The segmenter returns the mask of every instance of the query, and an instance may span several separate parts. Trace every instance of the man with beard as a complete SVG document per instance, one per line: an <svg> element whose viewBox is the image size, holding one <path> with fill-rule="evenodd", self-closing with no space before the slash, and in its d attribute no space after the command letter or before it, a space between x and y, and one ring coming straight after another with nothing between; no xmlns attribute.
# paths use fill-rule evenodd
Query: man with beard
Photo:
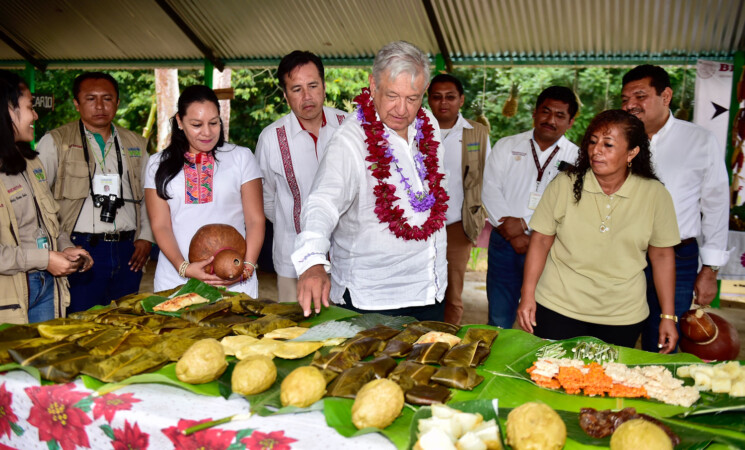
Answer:
<svg viewBox="0 0 745 450"><path fill-rule="evenodd" d="M530 230L527 225L547 185L566 164L574 165L578 155L578 147L563 136L572 125L579 106L576 97L569 88L551 85L538 96L533 114L534 129L517 135L502 138L495 145L486 163L482 195L482 201L487 211L490 222L494 227L490 236L487 275L487 294L489 310L488 324L505 328L511 328L515 320L520 297L525 259L529 241Z"/></svg>
<svg viewBox="0 0 745 450"><path fill-rule="evenodd" d="M716 275L721 265L726 264L729 257L727 245L729 214L729 185L723 148L719 146L713 133L695 124L677 119L672 114L669 107L673 94L668 73L660 66L640 65L623 76L622 108L639 118L643 122L650 141L650 147L656 173L672 196L680 233L681 243L675 247L676 288L675 293L675 316L661 315L651 268L647 265L647 300L651 310L642 335L643 350L655 352L665 344L659 341L658 329L661 320L675 320L691 307L692 300L701 305L709 305L717 293ZM699 272L699 257L703 266ZM701 238L701 248L696 238Z"/></svg>
<svg viewBox="0 0 745 450"><path fill-rule="evenodd" d="M470 257L470 252L485 224L486 212L482 205L481 196L483 173L486 158L490 150L489 131L484 125L464 118L459 112L465 101L463 85L459 79L449 74L438 74L432 80L428 89L428 103L440 126L444 156L443 164L447 179L449 196L446 227L447 236L448 285L445 296L445 321L459 326L463 312L462 295L466 267Z"/></svg>
<svg viewBox="0 0 745 450"><path fill-rule="evenodd" d="M411 44L400 41L387 44L377 53L369 80L370 86L356 98L357 112L348 118L329 142L301 216L301 232L297 239L292 259L299 275L298 299L307 317L313 304L317 313L330 300L356 311L413 316L421 320L443 320L443 296L447 285L445 217L448 199L443 180L439 125L433 115L421 107L429 78L429 60L423 52ZM331 261L326 260L330 250Z"/></svg>
<svg viewBox="0 0 745 450"><path fill-rule="evenodd" d="M346 117L346 112L324 106L325 94L324 68L321 60L313 53L296 50L285 56L280 62L277 73L279 84L291 111L264 129L259 137L256 154L263 176L264 213L274 226L274 235L272 252L274 268L277 274L278 297L280 301L293 302L297 299L297 274L290 258L296 236L300 231L300 217L303 201L307 198L313 179L326 148L327 143Z"/></svg>

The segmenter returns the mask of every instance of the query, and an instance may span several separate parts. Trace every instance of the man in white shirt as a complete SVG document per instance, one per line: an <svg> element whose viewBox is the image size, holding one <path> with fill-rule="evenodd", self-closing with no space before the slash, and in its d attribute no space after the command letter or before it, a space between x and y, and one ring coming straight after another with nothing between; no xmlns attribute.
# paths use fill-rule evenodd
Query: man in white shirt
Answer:
<svg viewBox="0 0 745 450"><path fill-rule="evenodd" d="M300 217L303 202L308 196L312 182L326 148L327 143L346 117L346 112L324 106L325 94L324 68L321 59L313 53L296 50L285 56L280 62L277 73L279 83L291 112L265 128L259 136L256 153L263 177L264 214L274 224L274 235L272 249L273 262L277 277L278 301L293 302L297 299L297 274L290 257L293 250L295 238L300 231Z"/></svg>
<svg viewBox="0 0 745 450"><path fill-rule="evenodd" d="M342 125L329 142L301 216L301 231L297 239L292 259L299 275L298 299L307 317L313 304L317 313L330 300L353 310L412 316L421 319L442 320L444 292L447 285L445 215L448 200L443 181L440 134L436 119L421 107L429 78L429 60L423 52L411 44L400 41L387 44L377 53L369 80L370 84L355 100L359 108ZM326 260L330 249L331 261Z"/></svg>
<svg viewBox="0 0 745 450"><path fill-rule="evenodd" d="M500 139L494 146L486 164L482 197L490 222L494 227L491 233L488 252L487 291L489 310L488 324L510 329L515 321L523 278L523 272L530 231L527 225L547 185L567 164L574 165L578 155L578 147L563 136L573 124L578 107L576 96L568 87L552 86L543 90L538 97L533 115L534 128L529 131Z"/></svg>
<svg viewBox="0 0 745 450"><path fill-rule="evenodd" d="M622 108L642 120L649 138L654 166L658 176L672 195L682 243L675 247L676 284L675 305L675 316L662 316L656 294L651 268L647 266L647 296L650 312L642 337L643 350L656 352L659 348L657 329L661 320L675 320L691 307L692 300L701 305L709 305L717 293L716 275L719 269L728 259L727 243L729 212L729 182L725 162L724 148L720 147L711 132L695 124L674 118L669 109L673 94L667 72L659 66L643 65L630 70L623 78ZM699 257L703 266L699 272Z"/></svg>
<svg viewBox="0 0 745 450"><path fill-rule="evenodd" d="M486 158L490 150L489 131L484 125L464 118L459 112L465 101L463 86L459 79L449 74L438 74L432 80L428 89L428 103L440 126L444 156L443 163L448 186L449 197L446 223L447 239L448 284L445 294L445 321L459 326L463 312L462 295L465 271L472 249L485 224L486 213L481 201L483 173Z"/></svg>

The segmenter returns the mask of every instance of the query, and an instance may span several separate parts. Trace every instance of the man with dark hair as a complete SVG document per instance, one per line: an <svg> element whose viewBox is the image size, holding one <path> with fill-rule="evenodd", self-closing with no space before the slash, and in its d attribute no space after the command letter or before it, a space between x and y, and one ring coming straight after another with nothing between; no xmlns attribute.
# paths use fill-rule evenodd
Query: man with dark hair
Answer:
<svg viewBox="0 0 745 450"><path fill-rule="evenodd" d="M572 165L577 161L578 147L563 136L572 125L579 106L576 97L568 87L552 86L545 89L538 97L533 115L534 129L517 135L502 138L495 145L486 163L482 195L482 201L487 211L490 222L494 227L490 235L487 276L487 295L489 307L488 324L510 329L515 321L523 278L523 270L529 241L530 230L527 225L546 187L566 164Z"/></svg>
<svg viewBox="0 0 745 450"><path fill-rule="evenodd" d="M440 125L444 155L443 163L448 187L447 191L449 196L446 224L447 238L448 284L445 294L445 322L460 324L463 311L462 294L465 271L470 257L470 252L485 224L486 216L481 200L483 173L486 158L490 149L489 130L481 124L464 118L459 111L465 100L463 86L459 79L449 74L438 74L431 81L428 90L428 103L433 114Z"/></svg>
<svg viewBox="0 0 745 450"><path fill-rule="evenodd" d="M279 300L288 302L297 300L296 286L298 276L290 259L296 235L300 233L300 215L303 203L308 194L320 161L324 154L328 142L347 114L337 109L323 106L325 98L324 67L319 57L307 51L293 51L281 60L277 73L278 81L291 111L264 129L259 137L256 154L263 176L264 213L274 226L274 235L272 253L276 274Z"/></svg>
<svg viewBox="0 0 745 450"><path fill-rule="evenodd" d="M647 299L650 311L642 337L643 350L656 351L665 344L659 341L658 327L661 320L675 320L691 307L692 300L701 305L709 305L717 293L716 275L720 267L726 263L729 257L727 245L729 210L729 186L723 147L718 146L714 133L692 123L676 119L669 109L673 94L667 72L659 66L640 65L623 75L622 108L642 120L649 138L654 166L658 176L672 196L682 243L675 247L676 288L675 297L675 316L662 315L657 297L652 269L647 266ZM699 257L703 266L699 272Z"/></svg>
<svg viewBox="0 0 745 450"><path fill-rule="evenodd" d="M73 85L73 102L81 118L51 131L39 141L38 148L54 198L60 205L60 223L62 230L70 233L73 243L87 250L96 262L90 271L69 275L71 300L67 313L86 310L96 305L102 305L126 295L138 292L142 274L142 268L147 261L154 240L145 208L143 186L145 169L148 157L146 140L142 136L112 124L119 105L118 83L109 75L101 72L86 72L77 77Z"/></svg>

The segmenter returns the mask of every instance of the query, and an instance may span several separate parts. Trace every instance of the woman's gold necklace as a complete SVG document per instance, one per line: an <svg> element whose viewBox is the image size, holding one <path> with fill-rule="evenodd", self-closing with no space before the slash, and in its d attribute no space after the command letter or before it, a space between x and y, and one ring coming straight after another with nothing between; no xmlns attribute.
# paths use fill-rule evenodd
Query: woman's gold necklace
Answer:
<svg viewBox="0 0 745 450"><path fill-rule="evenodd" d="M615 205L611 209L611 203L615 196L612 194L607 197L609 201L607 205L606 204L606 209L609 209L609 211L604 218L599 205L598 206L597 196L594 196L595 201L596 205L600 218L600 223L599 232L604 233L610 231L610 227L606 223L606 221L610 221L612 213L616 208L621 201L617 201Z"/></svg>

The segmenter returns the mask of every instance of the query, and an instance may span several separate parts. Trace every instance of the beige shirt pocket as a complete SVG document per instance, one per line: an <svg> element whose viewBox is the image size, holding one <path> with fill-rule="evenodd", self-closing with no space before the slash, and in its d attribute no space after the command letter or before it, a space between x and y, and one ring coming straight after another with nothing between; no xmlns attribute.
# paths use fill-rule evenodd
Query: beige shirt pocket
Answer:
<svg viewBox="0 0 745 450"><path fill-rule="evenodd" d="M64 179L58 180L64 183L62 193L62 197L68 199L82 199L87 197L90 189L89 186L90 182L88 168L87 164L83 161L71 161L69 160L64 162Z"/></svg>

